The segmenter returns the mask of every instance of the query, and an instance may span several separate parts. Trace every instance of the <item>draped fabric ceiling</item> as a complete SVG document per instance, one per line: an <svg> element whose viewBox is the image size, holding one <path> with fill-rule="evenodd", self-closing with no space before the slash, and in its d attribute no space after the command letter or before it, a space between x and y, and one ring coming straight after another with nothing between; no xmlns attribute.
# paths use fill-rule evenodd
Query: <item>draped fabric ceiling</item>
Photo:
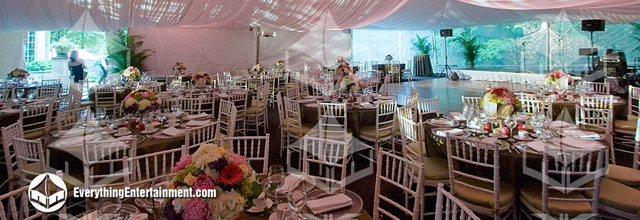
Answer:
<svg viewBox="0 0 640 220"><path fill-rule="evenodd" d="M97 29L105 31L128 27L274 27L286 30L305 31L320 27L324 29L347 29L365 27L391 29L427 29L448 28L533 20L541 20L554 21L562 14L564 20L574 21L592 18L606 19L608 23L634 22L640 20L640 1L636 0L18 0L0 0L0 31L48 30L71 29L81 20L87 20L86 15L90 16ZM335 22L334 26L318 25L329 18Z"/></svg>

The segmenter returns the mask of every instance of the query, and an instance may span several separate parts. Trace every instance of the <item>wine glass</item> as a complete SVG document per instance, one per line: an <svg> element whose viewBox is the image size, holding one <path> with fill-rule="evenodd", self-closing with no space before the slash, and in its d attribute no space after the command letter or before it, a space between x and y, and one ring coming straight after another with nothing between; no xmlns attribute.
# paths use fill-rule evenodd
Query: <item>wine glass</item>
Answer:
<svg viewBox="0 0 640 220"><path fill-rule="evenodd" d="M307 198L304 189L300 189L302 188L300 186L292 191L287 193L287 197L290 208L295 211L296 215L296 216L300 216L301 211L304 206L305 206Z"/></svg>
<svg viewBox="0 0 640 220"><path fill-rule="evenodd" d="M36 89L32 89L30 90L29 91L27 101L28 102L34 101L33 100L33 98L34 100L37 94L37 90Z"/></svg>
<svg viewBox="0 0 640 220"><path fill-rule="evenodd" d="M14 102L18 103L21 99L24 94L25 90L22 88L18 89L15 92Z"/></svg>
<svg viewBox="0 0 640 220"><path fill-rule="evenodd" d="M107 114L106 113L106 109L107 108L104 107L96 109L96 117L101 121L105 119Z"/></svg>
<svg viewBox="0 0 640 220"><path fill-rule="evenodd" d="M269 167L267 180L269 185L268 187L269 189L274 188L276 189L280 187L284 182L285 176L284 169L282 165L273 165ZM279 204L278 199L279 196L275 193L276 204Z"/></svg>
<svg viewBox="0 0 640 220"><path fill-rule="evenodd" d="M99 207L97 211L99 220L100 219L117 219L119 216L122 209L122 204L120 199L116 198L108 197L110 198L100 198L99 203Z"/></svg>
<svg viewBox="0 0 640 220"><path fill-rule="evenodd" d="M150 131L153 130L153 124L154 118L153 114L152 114L148 116L143 118L143 123L146 131Z"/></svg>
<svg viewBox="0 0 640 220"><path fill-rule="evenodd" d="M509 140L515 142L515 139L513 138L514 134L513 133L513 129L517 127L517 116L513 115L511 115L507 117L504 122L506 127L507 126L510 130L509 131L509 136L510 136Z"/></svg>

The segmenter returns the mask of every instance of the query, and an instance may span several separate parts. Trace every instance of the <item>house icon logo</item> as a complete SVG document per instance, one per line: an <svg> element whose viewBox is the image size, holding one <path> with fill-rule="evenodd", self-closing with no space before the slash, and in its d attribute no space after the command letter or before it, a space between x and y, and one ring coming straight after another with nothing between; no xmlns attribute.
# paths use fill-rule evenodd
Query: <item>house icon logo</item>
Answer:
<svg viewBox="0 0 640 220"><path fill-rule="evenodd" d="M47 213L51 213L57 211L64 206L67 196L67 189L65 184L63 180L57 175L48 173L44 173L39 175L30 183L28 191L28 197L30 202L35 209L42 212Z"/></svg>

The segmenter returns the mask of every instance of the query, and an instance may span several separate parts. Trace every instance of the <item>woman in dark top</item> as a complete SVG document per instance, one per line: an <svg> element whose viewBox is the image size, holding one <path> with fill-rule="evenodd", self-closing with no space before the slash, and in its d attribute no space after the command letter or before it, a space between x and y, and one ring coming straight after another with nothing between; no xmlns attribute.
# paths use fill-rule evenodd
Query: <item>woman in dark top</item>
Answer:
<svg viewBox="0 0 640 220"><path fill-rule="evenodd" d="M84 62L82 59L78 58L78 51L76 50L72 50L69 55L69 59L68 66L71 73L71 77L72 75L75 83L79 82L80 80L84 80L84 71L85 67Z"/></svg>

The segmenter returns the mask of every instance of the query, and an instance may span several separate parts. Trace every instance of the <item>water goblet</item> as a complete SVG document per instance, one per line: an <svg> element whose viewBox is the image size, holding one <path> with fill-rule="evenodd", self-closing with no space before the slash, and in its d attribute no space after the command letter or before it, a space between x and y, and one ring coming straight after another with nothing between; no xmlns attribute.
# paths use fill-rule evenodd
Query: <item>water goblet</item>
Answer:
<svg viewBox="0 0 640 220"><path fill-rule="evenodd" d="M20 102L21 99L24 94L25 90L22 88L18 89L15 92L14 102L16 103Z"/></svg>
<svg viewBox="0 0 640 220"><path fill-rule="evenodd" d="M302 209L305 205L307 199L306 194L304 190L299 188L297 188L292 191L287 193L287 197L290 208L295 211L296 215L296 216L300 216L301 211Z"/></svg>
<svg viewBox="0 0 640 220"><path fill-rule="evenodd" d="M27 101L25 102L29 102L33 101L33 98L34 100L37 94L37 90L36 89L32 89L31 91L30 89L28 94Z"/></svg>
<svg viewBox="0 0 640 220"><path fill-rule="evenodd" d="M121 199L108 197L109 198L100 198L99 203L99 207L97 211L99 220L100 219L116 219L120 216L120 212L122 208L122 205L120 200Z"/></svg>
<svg viewBox="0 0 640 220"><path fill-rule="evenodd" d="M269 185L268 184L268 189L272 189L272 188L276 189L280 187L284 182L285 176L284 169L282 165L273 165L269 167L267 180ZM276 204L279 204L277 192L273 192L275 193Z"/></svg>

